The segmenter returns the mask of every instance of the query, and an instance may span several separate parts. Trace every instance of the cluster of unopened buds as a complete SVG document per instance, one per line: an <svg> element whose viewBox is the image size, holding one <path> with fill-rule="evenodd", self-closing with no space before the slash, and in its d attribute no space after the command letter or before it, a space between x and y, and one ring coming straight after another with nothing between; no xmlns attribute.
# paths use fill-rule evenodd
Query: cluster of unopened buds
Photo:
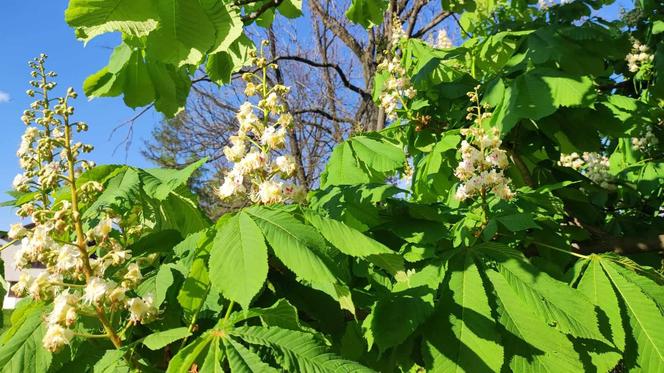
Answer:
<svg viewBox="0 0 664 373"><path fill-rule="evenodd" d="M134 291L142 281L141 260L132 260L132 256L114 236L122 233L114 228L120 225L110 217L100 217L86 232L81 216L81 204L89 203L103 190L103 186L96 181L77 182L80 173L90 167L90 162L79 160L79 155L90 151L93 147L73 142L73 133L87 130L87 124L70 121L74 111L67 101L77 96L71 87L64 98L50 98L48 93L55 88L55 83L47 81L54 73L45 71L45 54L29 63L35 80L31 83L35 89L27 91L30 96L38 98L24 114L23 120L27 127L17 154L24 172L15 179L14 186L17 191L34 194L32 200L19 206L18 216L31 219L33 225L14 224L8 233L12 240L21 241L14 258L17 269L23 270L17 283L11 289L19 296L29 295L32 299L45 302L51 306L49 314L45 318L47 328L43 341L44 347L53 352L60 350L77 335L85 337L77 323L78 319L91 317L100 321L106 336L118 346L120 339L108 320L108 312L126 312L128 316L127 325L151 321L157 314L151 296L139 297ZM37 263L44 265L44 270L34 277L25 270ZM67 190L71 198L66 199L54 197L57 190Z"/></svg>
<svg viewBox="0 0 664 373"><path fill-rule="evenodd" d="M564 167L568 167L580 172L583 174L595 183L598 184L603 188L611 190L616 188L612 183L613 178L609 171L610 164L607 157L595 152L585 152L580 155L575 152L568 154L561 154L558 164Z"/></svg>
<svg viewBox="0 0 664 373"><path fill-rule="evenodd" d="M647 152L655 148L659 142L657 136L655 135L651 126L647 126L644 131L641 132L639 137L635 137L631 139L632 147L635 150L643 152Z"/></svg>
<svg viewBox="0 0 664 373"><path fill-rule="evenodd" d="M479 196L485 199L490 192L502 199L508 200L513 198L514 194L510 187L511 180L503 174L509 163L505 150L499 148L502 143L499 130L494 127L487 131L481 123L492 115L479 103L478 92L478 86L473 93L469 91L468 95L473 106L469 107L469 113L467 118L475 121L470 128L461 129L461 133L465 138L462 142L459 150L462 159L455 171L455 176L462 182L458 187L455 195L457 199L462 200Z"/></svg>
<svg viewBox="0 0 664 373"><path fill-rule="evenodd" d="M249 97L258 96L257 104L248 101L242 104L237 115L239 126L237 133L230 137L230 146L224 147L224 155L233 166L224 175L224 181L215 193L223 200L249 198L253 203L270 204L286 202L302 202L306 196L305 189L292 181L298 169L295 157L284 152L287 132L292 130L293 117L287 110L285 98L291 89L282 85L269 86L266 78L268 70L277 68L276 64L269 64L262 52L260 57L253 56L253 62L261 74L245 73L242 78L246 83L245 93ZM268 44L264 41L263 46Z"/></svg>
<svg viewBox="0 0 664 373"><path fill-rule="evenodd" d="M399 43L403 40L409 37L404 29L400 19L395 13L392 18L390 34L389 35L389 45L390 49L394 49L398 47Z"/></svg>
<svg viewBox="0 0 664 373"><path fill-rule="evenodd" d="M626 56L626 60L628 64L628 68L630 72L634 73L639 72L644 65L648 65L654 60L654 55L649 53L649 48L647 45L641 44L638 40L633 43L631 52Z"/></svg>

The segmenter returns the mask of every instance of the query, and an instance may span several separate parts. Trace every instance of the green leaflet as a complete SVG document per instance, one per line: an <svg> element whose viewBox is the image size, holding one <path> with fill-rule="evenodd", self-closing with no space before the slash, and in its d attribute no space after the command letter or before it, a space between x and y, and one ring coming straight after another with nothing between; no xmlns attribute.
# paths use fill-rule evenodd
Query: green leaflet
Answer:
<svg viewBox="0 0 664 373"><path fill-rule="evenodd" d="M467 251L463 251L450 259L447 269L448 275L443 285L436 311L425 329L425 350L430 356L429 369L438 372L456 372L460 370L468 372L499 372L503 364L503 348L500 335L488 298L491 293L487 291L472 254Z"/></svg>
<svg viewBox="0 0 664 373"><path fill-rule="evenodd" d="M321 175L321 187L336 185L350 185L384 181L385 177L403 167L405 160L405 156L402 147L392 141L386 133L374 133L366 136L355 136L335 146L325 170Z"/></svg>
<svg viewBox="0 0 664 373"><path fill-rule="evenodd" d="M70 0L68 7L65 11L65 21L72 27L77 28L77 36L86 42L103 33L119 31L129 35L141 37L147 35L157 27L157 22L153 0Z"/></svg>
<svg viewBox="0 0 664 373"><path fill-rule="evenodd" d="M554 113L560 106L588 106L593 100L595 95L592 80L586 76L579 77L544 68L539 68L518 76L506 90L502 101L491 120L492 125L499 126L503 135L510 131L519 119L526 118L537 120Z"/></svg>
<svg viewBox="0 0 664 373"><path fill-rule="evenodd" d="M0 349L0 362L1 372L6 373L24 372L27 373L42 373L47 371L52 361L52 354L43 348L42 344L42 340L46 331L46 326L42 320L43 305L36 303L27 303L22 306L17 308L12 315L12 326L3 337L3 343Z"/></svg>
<svg viewBox="0 0 664 373"><path fill-rule="evenodd" d="M286 329L295 330L302 330L298 317L298 310L287 300L281 299L268 308L252 308L238 312L233 313L230 317L230 321L235 324L256 317L260 318L264 325L269 326L275 326Z"/></svg>
<svg viewBox="0 0 664 373"><path fill-rule="evenodd" d="M212 342L211 338L203 337L204 336L198 338L177 353L169 363L167 373L186 373L190 372L190 369L193 364L198 362L200 367L209 350L209 346Z"/></svg>
<svg viewBox="0 0 664 373"><path fill-rule="evenodd" d="M315 338L312 334L272 327L268 328L264 327L246 326L233 329L230 334L252 344L269 347L278 352L281 358L281 363L286 371L313 372L328 372L332 373L343 372L373 372L357 363L342 359L334 354L329 352L325 346Z"/></svg>
<svg viewBox="0 0 664 373"><path fill-rule="evenodd" d="M219 290L226 298L238 302L244 309L248 308L251 301L260 290L266 280L268 271L267 248L264 242L263 234L252 218L246 213L242 211L225 222L219 227L211 249L209 262L210 278L213 287Z"/></svg>
<svg viewBox="0 0 664 373"><path fill-rule="evenodd" d="M197 314L200 310L205 302L209 292L210 286L210 282L207 264L210 248L206 230L189 236L173 249L176 251L183 250L186 255L192 257L188 270L187 275L177 296L178 301L184 312L185 319L189 322L195 319Z"/></svg>
<svg viewBox="0 0 664 373"><path fill-rule="evenodd" d="M353 0L346 12L346 17L353 22L361 25L368 29L374 26L380 25L383 21L385 12L388 6L388 2L385 0Z"/></svg>
<svg viewBox="0 0 664 373"><path fill-rule="evenodd" d="M578 337L603 340L603 336L599 331L597 318L593 306L582 294L563 283L553 279L545 273L528 263L520 253L500 245L485 245L476 248L479 254L496 261L496 267L506 283L518 294L524 304L528 304L548 323L562 332Z"/></svg>
<svg viewBox="0 0 664 373"><path fill-rule="evenodd" d="M353 150L348 142L343 142L335 147L326 166L325 170L321 175L321 188L334 185L349 185L367 183L371 180L365 166L360 164L353 154Z"/></svg>
<svg viewBox="0 0 664 373"><path fill-rule="evenodd" d="M405 159L405 155L402 148L379 135L370 136L357 136L353 137L349 140L357 158L371 169L380 172L386 172L393 171L403 166Z"/></svg>
<svg viewBox="0 0 664 373"><path fill-rule="evenodd" d="M602 260L601 265L612 284L616 293L621 299L623 311L628 318L631 329L631 337L636 346L625 345L626 365L631 368L638 366L643 372L656 372L664 370L664 316L654 301L645 294L641 290L636 284L627 278L639 275L627 273L627 277L620 273L619 265L610 261Z"/></svg>
<svg viewBox="0 0 664 373"><path fill-rule="evenodd" d="M381 352L393 347L397 348L403 343L427 320L434 310L434 301L436 290L443 277L443 270L439 264L431 264L412 274L412 272L396 283L390 293L377 295L377 300L372 307L372 313L363 321L363 328L367 329L365 333L365 338L370 348L375 343Z"/></svg>
<svg viewBox="0 0 664 373"><path fill-rule="evenodd" d="M363 258L384 269L391 274L395 275L399 272L404 270L403 261L400 255L391 250L387 247L339 221L322 216L310 210L305 210L305 217L327 240L343 253L351 256Z"/></svg>
<svg viewBox="0 0 664 373"><path fill-rule="evenodd" d="M237 8L228 5L224 2L213 0L200 0L201 6L213 26L215 37L211 49L207 52L210 54L228 50L232 43L236 41L243 33L242 22Z"/></svg>
<svg viewBox="0 0 664 373"><path fill-rule="evenodd" d="M144 189L149 194L160 200L164 200L170 193L174 191L180 186L184 184L189 180L193 173L205 164L208 159L204 158L193 163L181 170L173 169L146 169L145 172L149 175L143 176Z"/></svg>
<svg viewBox="0 0 664 373"><path fill-rule="evenodd" d="M93 373L129 373L130 369L124 356L126 352L122 350L107 350L103 355L96 363L93 368Z"/></svg>
<svg viewBox="0 0 664 373"><path fill-rule="evenodd" d="M191 334L187 327L179 327L181 328L176 328L158 332L151 334L144 339L142 343L147 347L152 350L158 350L166 346L171 343L184 338L190 336Z"/></svg>
<svg viewBox="0 0 664 373"><path fill-rule="evenodd" d="M603 312L603 317L600 317L600 329L603 333L620 351L624 351L625 345L625 332L622 323L622 319L619 301L609 279L602 268L600 258L596 256L592 256L590 260L587 260L587 266L577 286L580 291ZM591 356L595 365L602 371L608 371L614 368L622 357L620 353L610 351L602 354L598 354L591 352Z"/></svg>
<svg viewBox="0 0 664 373"><path fill-rule="evenodd" d="M322 237L311 227L301 223L287 213L262 207L253 207L244 210L256 223L262 230L274 253L282 262L302 280L309 285L326 293L339 301L341 305L348 309L349 294L346 288L332 270L324 251L325 243Z"/></svg>
<svg viewBox="0 0 664 373"><path fill-rule="evenodd" d="M232 372L250 373L257 372L278 372L278 370L263 362L259 356L231 338L228 338L223 340L226 352L228 358L229 366Z"/></svg>
<svg viewBox="0 0 664 373"><path fill-rule="evenodd" d="M159 27L147 37L147 52L160 61L178 66L187 64L196 65L202 60L204 55L212 46L215 41L215 29L199 1L173 0L159 0L157 4L157 10L160 18Z"/></svg>
<svg viewBox="0 0 664 373"><path fill-rule="evenodd" d="M223 361L226 356L225 353L227 351L221 349L221 343L220 338L214 338L211 342L203 363L201 367L201 372L207 372L222 373L223 371L221 365Z"/></svg>
<svg viewBox="0 0 664 373"><path fill-rule="evenodd" d="M489 269L485 273L493 288L500 317L499 321L504 327L503 344L505 351L505 359L514 373L529 372L583 372L583 366L570 341L561 333L552 328L538 316L538 310L521 300L522 294L511 287L499 272Z"/></svg>

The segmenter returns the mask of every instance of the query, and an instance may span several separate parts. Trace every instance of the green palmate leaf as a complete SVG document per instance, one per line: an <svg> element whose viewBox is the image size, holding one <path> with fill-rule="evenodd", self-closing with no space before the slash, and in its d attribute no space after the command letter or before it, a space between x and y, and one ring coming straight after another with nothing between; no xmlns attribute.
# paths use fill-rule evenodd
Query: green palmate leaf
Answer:
<svg viewBox="0 0 664 373"><path fill-rule="evenodd" d="M267 277L268 269L267 256L267 248L264 242L263 234L252 218L246 212L240 212L222 224L215 238L210 255L209 267L212 286L218 289L226 298L238 302L243 308L247 309L251 301L262 287Z"/></svg>
<svg viewBox="0 0 664 373"><path fill-rule="evenodd" d="M27 373L41 373L47 371L52 361L52 354L43 348L42 341L47 328L42 320L43 305L29 303L18 308L13 312L18 314L12 317L12 326L3 337L3 342L0 348L0 371L4 373L24 372Z"/></svg>
<svg viewBox="0 0 664 373"><path fill-rule="evenodd" d="M429 369L438 372L496 372L501 370L504 355L500 334L490 306L489 297L477 266L471 253L462 252L451 259L447 269L448 275L444 284L437 310L425 330L426 350L430 356Z"/></svg>
<svg viewBox="0 0 664 373"><path fill-rule="evenodd" d="M594 307L582 294L563 283L555 280L529 263L520 253L500 245L485 245L478 248L478 252L486 257L496 260L496 267L505 280L521 298L523 303L530 305L548 323L563 332L578 337L600 340L604 339L599 330L598 322Z"/></svg>
<svg viewBox="0 0 664 373"><path fill-rule="evenodd" d="M228 338L223 340L229 365L231 372L249 373L258 372L278 372L278 370L263 362L259 356L231 338Z"/></svg>
<svg viewBox="0 0 664 373"><path fill-rule="evenodd" d="M328 372L332 373L343 372L371 372L371 370L357 363L343 359L334 354L329 352L325 345L316 339L313 334L272 327L266 327L246 326L233 329L230 334L250 344L269 347L280 354L280 363L286 371L297 372Z"/></svg>
<svg viewBox="0 0 664 373"><path fill-rule="evenodd" d="M335 147L328 162L325 170L321 176L321 187L325 187L333 185L349 185L367 183L371 180L369 173L363 165L361 165L355 157L353 150L349 142L343 142Z"/></svg>
<svg viewBox="0 0 664 373"><path fill-rule="evenodd" d="M598 307L602 314L600 318L600 329L604 334L620 351L624 351L625 347L625 333L623 327L619 301L609 279L602 268L599 257L593 256L588 262L585 270L581 278L578 283L577 288L594 304ZM591 352L591 356L594 365L598 367L598 371L608 371L615 367L622 357L620 353L616 351L610 351L606 353L598 354Z"/></svg>
<svg viewBox="0 0 664 373"><path fill-rule="evenodd" d="M253 207L245 210L262 230L274 253L282 262L302 280L311 286L328 294L341 301L346 295L340 286L340 281L327 264L324 251L325 243L322 237L312 228L302 223L287 213L262 207Z"/></svg>
<svg viewBox="0 0 664 373"><path fill-rule="evenodd" d="M520 292L514 290L500 273L493 270L486 270L486 274L495 292L498 309L500 315L499 322L506 328L502 344L505 350L505 358L513 372L583 372L583 366L572 344L565 336L554 329L538 317L537 309L522 301Z"/></svg>
<svg viewBox="0 0 664 373"><path fill-rule="evenodd" d="M592 80L586 76L579 77L565 74L554 70L539 68L516 78L509 89L505 91L503 102L499 105L491 123L501 127L503 136L514 126L519 119L526 118L537 120L554 113L560 106L587 106L592 103L595 95Z"/></svg>
<svg viewBox="0 0 664 373"><path fill-rule="evenodd" d="M164 200L168 195L179 187L187 182L193 173L206 163L207 158L203 158L180 170L174 169L147 169L144 171L148 174L143 177L144 183L143 187L146 192L149 195L159 200Z"/></svg>
<svg viewBox="0 0 664 373"><path fill-rule="evenodd" d="M88 41L98 35L109 32L119 31L128 35L140 37L145 36L157 27L157 21L155 17L154 1L150 0L71 0L65 12L65 21L72 27L77 28L77 36L83 40Z"/></svg>
<svg viewBox="0 0 664 373"><path fill-rule="evenodd" d="M664 370L664 316L655 302L645 294L641 290L633 281L628 280L629 277L638 275L631 273L622 274L620 270L619 265L610 261L602 260L601 265L612 284L617 295L621 298L624 311L628 318L631 329L631 336L636 344L635 348L625 347L627 366L635 364L644 372L658 372Z"/></svg>
<svg viewBox="0 0 664 373"><path fill-rule="evenodd" d="M387 172L395 170L403 166L405 159L405 155L402 148L379 137L377 139L365 136L355 136L349 140L357 158L371 169L381 172Z"/></svg>
<svg viewBox="0 0 664 373"><path fill-rule="evenodd" d="M151 334L144 339L142 343L147 347L152 350L158 350L176 341L186 337L190 336L191 334L187 327L181 327Z"/></svg>
<svg viewBox="0 0 664 373"><path fill-rule="evenodd" d="M368 29L374 26L380 25L383 21L384 13L388 6L388 2L384 0L352 0L352 2L346 13L346 17L353 22L361 25Z"/></svg>
<svg viewBox="0 0 664 373"><path fill-rule="evenodd" d="M355 257L364 258L394 275L404 270L403 260L400 255L391 250L383 244L372 239L360 232L339 221L325 217L308 209L305 213L306 220L310 223L333 245L343 253Z"/></svg>

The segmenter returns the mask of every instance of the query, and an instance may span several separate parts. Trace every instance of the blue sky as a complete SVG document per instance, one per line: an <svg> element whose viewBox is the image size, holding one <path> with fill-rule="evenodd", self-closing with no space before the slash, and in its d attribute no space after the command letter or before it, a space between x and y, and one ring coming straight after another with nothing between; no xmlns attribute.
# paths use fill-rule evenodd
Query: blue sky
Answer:
<svg viewBox="0 0 664 373"><path fill-rule="evenodd" d="M109 139L112 129L134 116L135 112L124 105L121 98L104 98L88 101L82 93L82 84L85 78L105 65L112 49L120 41L117 36L102 37L94 40L86 46L75 39L73 32L64 22L64 11L68 1L21 0L17 1L0 1L0 43L2 50L0 61L0 188L0 202L9 199L3 192L10 189L13 177L20 171L15 153L25 127L19 119L23 111L33 101L24 94L30 79L27 61L43 52L49 56L48 67L59 74L57 81L61 91L72 85L81 95L76 101L76 118L89 123L90 131L81 139L96 146L89 158L99 164L108 163L128 163L139 167L150 166L140 153L143 140L149 136L151 130L160 119L160 114L153 112L147 113L134 124L133 144L127 153L122 145L114 154L115 149L125 137L126 131L119 130L113 138ZM0 208L0 230L6 230L8 225L18 220L10 208Z"/></svg>

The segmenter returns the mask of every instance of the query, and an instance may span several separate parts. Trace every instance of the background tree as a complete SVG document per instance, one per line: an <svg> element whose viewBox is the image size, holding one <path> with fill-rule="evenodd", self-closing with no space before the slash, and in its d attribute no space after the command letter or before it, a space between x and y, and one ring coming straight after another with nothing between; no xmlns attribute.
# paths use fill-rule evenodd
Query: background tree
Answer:
<svg viewBox="0 0 664 373"><path fill-rule="evenodd" d="M305 3L302 17L296 20L275 19L269 29L251 28L251 37L255 43L265 39L271 41L270 58L281 67L270 78L273 83L282 83L292 87L289 103L291 111L295 116L295 126L290 138L290 150L302 166L298 181L309 188L317 185L319 175L334 145L351 134L382 129L386 121L384 112L373 99L374 77L378 65L383 59L395 31L394 20L403 28L407 35L434 43L452 43L447 35L459 37L459 29L450 12L443 10L439 2L418 0L395 1L378 9L379 17L362 23L375 26L368 30L362 26L351 23L345 15L351 1L327 1L313 0ZM228 165L223 156L223 148L238 125L235 117L245 86L240 81L244 70L232 74L231 83L218 88L202 70L192 87L192 93L185 109L173 119L165 119L153 132L153 137L145 145L144 155L161 166L181 168L202 157L209 157L208 170L198 174L197 182L207 187L197 188L204 204L213 216L231 206L223 206L210 190L220 183L219 174ZM354 12L360 13L367 10L358 5Z"/></svg>

